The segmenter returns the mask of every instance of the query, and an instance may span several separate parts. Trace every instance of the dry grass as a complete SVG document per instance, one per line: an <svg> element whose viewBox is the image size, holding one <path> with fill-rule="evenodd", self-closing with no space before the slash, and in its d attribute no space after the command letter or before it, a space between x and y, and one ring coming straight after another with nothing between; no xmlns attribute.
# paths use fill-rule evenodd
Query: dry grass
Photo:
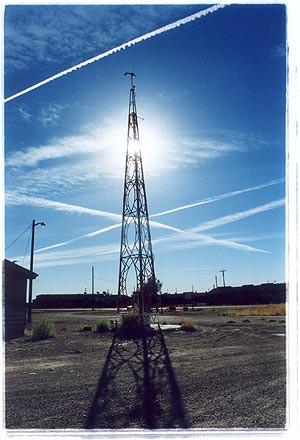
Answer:
<svg viewBox="0 0 300 440"><path fill-rule="evenodd" d="M110 331L110 329L108 323L106 319L101 319L96 322L96 333L104 333Z"/></svg>
<svg viewBox="0 0 300 440"><path fill-rule="evenodd" d="M284 303L280 304L257 305L255 305L247 307L238 307L230 309L230 307L227 311L228 316L278 316L285 315L286 311L286 308Z"/></svg>
<svg viewBox="0 0 300 440"><path fill-rule="evenodd" d="M32 326L32 339L35 341L44 340L50 338L52 335L53 337L54 327L52 323L53 322L48 321L44 318L43 318L38 321L34 322Z"/></svg>
<svg viewBox="0 0 300 440"><path fill-rule="evenodd" d="M187 320L184 320L181 324L181 330L189 332L192 332L196 331L196 328L192 322Z"/></svg>

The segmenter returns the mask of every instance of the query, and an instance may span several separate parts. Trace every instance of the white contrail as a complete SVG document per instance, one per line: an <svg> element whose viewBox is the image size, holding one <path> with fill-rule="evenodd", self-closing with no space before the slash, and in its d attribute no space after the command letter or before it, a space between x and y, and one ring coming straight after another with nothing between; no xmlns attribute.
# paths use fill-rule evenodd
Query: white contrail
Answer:
<svg viewBox="0 0 300 440"><path fill-rule="evenodd" d="M6 195L6 202L11 205L28 204L34 206L38 206L46 208L54 208L55 210L62 211L81 213L108 218L112 220L119 221L123 219L121 215L105 211L83 207L77 205L73 205L42 198L9 192Z"/></svg>
<svg viewBox="0 0 300 440"><path fill-rule="evenodd" d="M153 243L168 242L177 241L181 239L187 240L191 240L208 245L222 246L223 247L240 250L254 252L269 253L266 250L251 246L239 243L233 240L217 239L211 236L201 234L194 232L190 229L185 230L177 228L163 224L164 229L167 229L177 233L176 235L173 235L154 240L153 239Z"/></svg>
<svg viewBox="0 0 300 440"><path fill-rule="evenodd" d="M65 251L51 252L37 255L36 268L70 265L78 264L83 262L90 261L91 256L93 257L93 261L112 259L116 259L119 252L119 244L112 244L107 245L78 248ZM207 245L222 245L228 248L236 249L245 251L266 252L266 251L237 243L233 241L225 240L217 240L211 237L194 233L170 226L154 222L156 226L162 226L166 229L178 233L175 238L175 240L184 238L184 246L190 247L190 246L202 244ZM152 242L157 244L163 242L174 241L174 236L155 240ZM55 245L40 249L35 252L41 252L55 247ZM182 245L175 245L175 249L180 249ZM19 259L22 257L15 257L15 259ZM119 225L112 225L112 227L117 226L121 226ZM95 231L95 233L99 233L99 231ZM75 241L77 239L69 241Z"/></svg>
<svg viewBox="0 0 300 440"><path fill-rule="evenodd" d="M115 229L121 227L122 223L117 223L119 224L114 224L97 230L90 233L85 234L75 238L62 242L45 247L36 250L35 253L44 252L44 251L59 247L64 246L81 239L98 235Z"/></svg>
<svg viewBox="0 0 300 440"><path fill-rule="evenodd" d="M151 218L160 216L172 213L202 205L212 203L224 199L248 192L258 190L284 182L283 178L278 179L274 180L268 182L247 188L239 190L233 191L219 195L210 197L205 199L171 209L159 212L151 215Z"/></svg>
<svg viewBox="0 0 300 440"><path fill-rule="evenodd" d="M198 232L211 229L220 226L237 221L241 220L256 214L274 209L283 206L285 203L285 199L280 199L275 201L265 204L243 211L238 212L212 220L203 223L197 226L190 229L191 232Z"/></svg>
<svg viewBox="0 0 300 440"><path fill-rule="evenodd" d="M82 213L90 215L104 217L119 221L123 218L121 215L105 211L98 210L54 201L37 197L30 196L23 194L19 194L8 192L6 196L6 200L8 204L29 204L35 206L40 206L46 208L53 208L59 211L73 212ZM174 227L164 223L149 220L150 226L169 230L177 233L184 234L187 238L200 240L208 244L219 245L232 248L251 251L266 252L263 250L237 243L233 241L216 239L210 236L197 234L193 228L189 230L185 230ZM51 245L51 248L60 247L70 243L71 242L84 237L96 235L102 233L102 229L90 233L80 237L75 238L70 241L61 242ZM109 225L104 232L122 226L119 222L117 225ZM38 252L42 252L41 248Z"/></svg>
<svg viewBox="0 0 300 440"><path fill-rule="evenodd" d="M80 63L58 73L19 92L4 99L4 102L8 102L16 98L42 86L46 84L70 73L87 65L130 47L141 42L149 39L155 36L186 24L216 11L221 8L223 8L227 5L223 4L218 4L203 10L197 12L193 14L152 31L131 40L107 51L99 54Z"/></svg>

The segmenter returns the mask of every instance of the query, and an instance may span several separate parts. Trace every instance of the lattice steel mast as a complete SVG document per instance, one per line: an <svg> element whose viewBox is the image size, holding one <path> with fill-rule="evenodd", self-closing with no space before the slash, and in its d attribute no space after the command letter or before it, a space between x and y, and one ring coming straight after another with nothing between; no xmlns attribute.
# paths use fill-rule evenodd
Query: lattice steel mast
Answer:
<svg viewBox="0 0 300 440"><path fill-rule="evenodd" d="M134 269L136 285L136 290L133 294L133 304L134 308L142 317L144 324L147 320L147 316L151 311L155 294L154 290L155 278L154 265L149 222L147 202L140 145L139 138L139 131L134 80L135 74L131 72L126 72L125 75L130 75L131 81L129 100L128 125L124 189L120 257L118 295L118 312L121 296L128 293L127 286L127 276L130 270Z"/></svg>

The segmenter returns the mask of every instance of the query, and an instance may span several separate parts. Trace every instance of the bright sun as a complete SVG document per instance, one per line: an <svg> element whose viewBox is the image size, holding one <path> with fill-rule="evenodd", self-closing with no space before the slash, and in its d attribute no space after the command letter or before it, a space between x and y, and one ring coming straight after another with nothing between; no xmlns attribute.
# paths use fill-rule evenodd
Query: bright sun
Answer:
<svg viewBox="0 0 300 440"><path fill-rule="evenodd" d="M151 175L157 175L162 169L169 168L170 164L168 164L168 152L170 147L170 143L166 134L166 130L161 129L161 123L157 123L157 121L149 121L139 120L139 131L140 139L139 143L131 142L129 147L132 152L140 146L142 156L144 172L146 176ZM123 120L119 124L114 122L112 127L107 130L107 135L102 140L106 148L99 153L103 159L105 155L111 170L118 168L118 169L123 171L125 163L126 148L127 142L127 128Z"/></svg>

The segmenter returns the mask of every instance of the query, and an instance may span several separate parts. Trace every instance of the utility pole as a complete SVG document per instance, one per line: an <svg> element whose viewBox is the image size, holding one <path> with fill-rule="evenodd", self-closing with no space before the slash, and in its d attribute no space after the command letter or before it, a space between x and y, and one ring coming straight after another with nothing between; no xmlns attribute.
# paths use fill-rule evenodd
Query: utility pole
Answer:
<svg viewBox="0 0 300 440"><path fill-rule="evenodd" d="M156 301L154 262L152 249L146 193L142 160L139 138L139 132L134 79L136 75L132 72L127 72L124 74L130 76L131 83L129 99L127 142L123 202L122 223L120 254L118 296L118 313L119 310L121 295L127 295L127 275L132 270L135 276L136 282L136 293L133 297L133 307L138 313L144 325L148 325L149 318L149 313L151 312L153 299Z"/></svg>
<svg viewBox="0 0 300 440"><path fill-rule="evenodd" d="M31 241L31 245L30 266L30 271L33 272L34 251L35 230L35 227L39 225L44 226L45 226L45 222L38 222L36 223L34 219L32 222ZM29 280L29 289L28 308L27 323L31 324L32 320L32 294L33 280L31 277Z"/></svg>
<svg viewBox="0 0 300 440"><path fill-rule="evenodd" d="M228 270L223 269L219 271L222 273L223 279L223 287L225 287L225 272Z"/></svg>
<svg viewBox="0 0 300 440"><path fill-rule="evenodd" d="M215 284L216 288L218 288L218 284L217 275L215 275Z"/></svg>
<svg viewBox="0 0 300 440"><path fill-rule="evenodd" d="M91 288L92 292L92 309L94 312L94 266L92 266L92 277L91 281L92 289Z"/></svg>

